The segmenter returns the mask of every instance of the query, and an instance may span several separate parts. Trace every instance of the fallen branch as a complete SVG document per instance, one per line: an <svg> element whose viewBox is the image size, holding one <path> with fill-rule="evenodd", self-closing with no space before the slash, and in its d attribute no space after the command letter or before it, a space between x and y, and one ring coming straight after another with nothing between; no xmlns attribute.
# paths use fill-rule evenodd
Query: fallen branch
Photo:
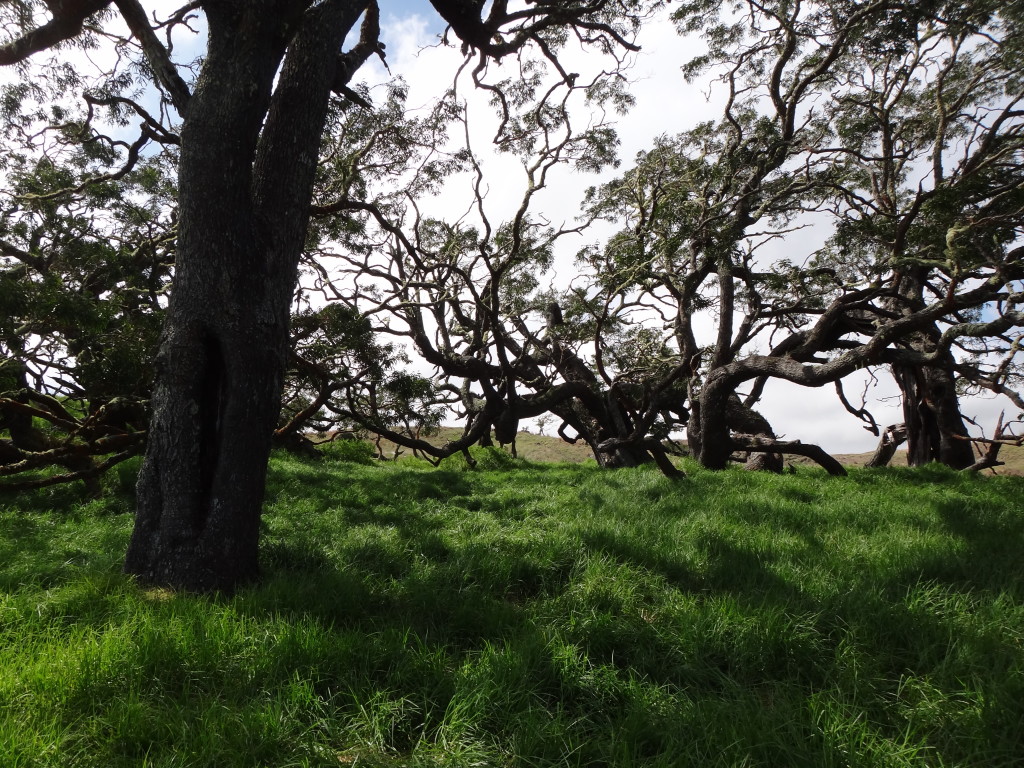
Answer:
<svg viewBox="0 0 1024 768"><path fill-rule="evenodd" d="M19 491L36 489L79 480L87 481L94 480L114 466L138 454L139 450L127 450L109 457L105 461L82 470L40 478L10 482L0 482L0 491ZM87 488L91 486L87 482Z"/></svg>
<svg viewBox="0 0 1024 768"><path fill-rule="evenodd" d="M1004 445L1012 445L1017 446L1024 445L1024 436L1018 436L1007 432L1009 425L1004 423L1005 410L998 416L993 438L976 437L953 435L959 439L969 440L976 445L981 444L986 446L984 450L979 449L979 457L977 461L963 470L967 472L976 472L1000 466L1005 466L1005 462L998 460L999 449Z"/></svg>
<svg viewBox="0 0 1024 768"><path fill-rule="evenodd" d="M888 466L900 445L908 440L908 430L904 423L888 425L883 433L874 453L865 466L871 468Z"/></svg>
<svg viewBox="0 0 1024 768"><path fill-rule="evenodd" d="M800 441L784 441L761 437L738 435L733 435L731 439L733 450L798 455L810 458L826 470L832 476L844 476L848 474L845 468L833 457L818 445L801 443Z"/></svg>

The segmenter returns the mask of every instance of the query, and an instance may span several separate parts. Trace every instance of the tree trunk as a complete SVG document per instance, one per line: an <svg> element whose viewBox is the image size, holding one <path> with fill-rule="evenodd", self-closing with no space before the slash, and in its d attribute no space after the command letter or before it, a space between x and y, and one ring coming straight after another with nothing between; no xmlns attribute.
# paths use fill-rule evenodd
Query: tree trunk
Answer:
<svg viewBox="0 0 1024 768"><path fill-rule="evenodd" d="M908 461L909 466L920 466L936 461L956 469L963 469L975 463L970 441L955 436L967 437L968 433L962 419L950 361L944 366L911 367L893 366L892 373L901 391L904 419L907 431Z"/></svg>
<svg viewBox="0 0 1024 768"><path fill-rule="evenodd" d="M967 437L968 433L963 422L955 386L954 361L951 352L946 352L937 364L929 366L892 366L892 373L901 393L908 448L908 465L919 466L936 461L956 469L963 469L975 463L970 441L955 436ZM924 269L919 268L910 270L900 278L898 308L905 313L918 310L924 306L923 295ZM908 344L914 351L932 353L941 334L933 324L928 330L909 336Z"/></svg>
<svg viewBox="0 0 1024 768"><path fill-rule="evenodd" d="M348 0L320 3L301 17L287 18L271 0L241 4L206 4L210 28L207 58L184 119L179 176L179 231L174 289L159 351L148 446L138 485L138 511L124 569L144 583L201 591L230 590L257 577L259 524L272 434L278 417L288 335L290 304L308 217L313 179L337 52L364 4ZM289 51L272 92L281 57L289 45Z"/></svg>
<svg viewBox="0 0 1024 768"><path fill-rule="evenodd" d="M727 415L730 432L770 442L776 440L776 436L768 420L760 413L742 402L736 393L729 396L727 403ZM752 471L766 471L780 474L783 470L783 457L781 453L760 451L748 451L745 469Z"/></svg>
<svg viewBox="0 0 1024 768"><path fill-rule="evenodd" d="M691 417L687 427L687 438L694 457L704 468L715 470L725 469L732 453L732 444L727 413L730 395L734 395L734 388L715 376L713 371L708 378L696 401L691 401Z"/></svg>

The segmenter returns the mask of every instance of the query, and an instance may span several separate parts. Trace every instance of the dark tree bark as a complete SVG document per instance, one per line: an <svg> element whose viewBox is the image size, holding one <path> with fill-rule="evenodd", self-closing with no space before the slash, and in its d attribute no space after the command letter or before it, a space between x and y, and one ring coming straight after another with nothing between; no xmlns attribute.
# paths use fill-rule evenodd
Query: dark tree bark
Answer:
<svg viewBox="0 0 1024 768"><path fill-rule="evenodd" d="M751 437L766 443L770 443L776 440L776 436L768 420L757 411L743 403L735 393L728 399L727 412L728 424L731 432L747 437ZM783 472L783 458L781 453L754 451L749 451L744 468L751 471L768 471L778 474Z"/></svg>
<svg viewBox="0 0 1024 768"><path fill-rule="evenodd" d="M184 117L179 175L180 213L175 285L159 352L148 448L138 484L138 511L124 569L142 582L202 591L230 590L257 577L259 523L271 439L278 414L287 345L290 302L305 232L317 155L339 48L367 4L356 0L329 0L301 13L291 9L300 4L267 0L245 3L205 3L210 28L207 59ZM276 89L273 81L284 56Z"/></svg>
<svg viewBox="0 0 1024 768"><path fill-rule="evenodd" d="M65 467L70 473L62 476L82 480L88 495L98 496L101 491L96 464L88 450L75 451L65 444L64 440L49 434L37 426L34 417L33 396L40 397L30 389L26 369L23 363L11 358L4 358L0 363L5 365L16 386L5 407L0 408L0 430L6 430L11 439L0 441L0 459L3 463L13 465L19 462L30 462L34 459L40 462L37 466L45 466L50 463ZM65 429L72 431L79 425L71 414L67 413L59 403L54 402L54 406L60 410L60 414L54 414ZM6 489L41 487L55 482L51 478L3 484ZM52 461L46 461L43 457L48 453L53 456ZM59 415L66 416L67 421L60 419Z"/></svg>
<svg viewBox="0 0 1024 768"><path fill-rule="evenodd" d="M703 467L714 470L723 469L727 466L732 452L732 446L727 414L729 399L734 396L735 388L721 378L710 377L697 398L691 402L691 417L687 429L688 443L696 459Z"/></svg>
<svg viewBox="0 0 1024 768"><path fill-rule="evenodd" d="M64 0L60 2L51 2L47 4L52 16L51 20L45 24L0 47L0 66L13 64L24 60L34 54L48 49L77 36L81 31L88 17L109 5L110 0Z"/></svg>
<svg viewBox="0 0 1024 768"><path fill-rule="evenodd" d="M956 469L963 469L972 465L975 459L959 407L952 370L952 356L947 354L947 365L914 367L892 366L892 372L901 392L908 447L908 465L921 466L936 461Z"/></svg>
<svg viewBox="0 0 1024 768"><path fill-rule="evenodd" d="M908 465L920 466L936 461L956 469L963 469L974 464L973 450L959 408L959 402L955 387L954 360L952 353L947 349L939 353L938 357L931 365L892 365L890 369L901 392L908 453ZM923 288L926 275L922 268L908 270L898 281L898 296L893 309L908 314L924 307ZM908 336L905 343L908 348L920 353L929 354L935 351L941 334L935 324L931 323L922 331Z"/></svg>
<svg viewBox="0 0 1024 768"><path fill-rule="evenodd" d="M737 449L757 452L772 449L772 453L799 455L812 459L831 475L836 476L847 476L846 470L837 460L817 445L811 444L805 444L798 441L786 441L767 438L737 436L733 441L733 447Z"/></svg>

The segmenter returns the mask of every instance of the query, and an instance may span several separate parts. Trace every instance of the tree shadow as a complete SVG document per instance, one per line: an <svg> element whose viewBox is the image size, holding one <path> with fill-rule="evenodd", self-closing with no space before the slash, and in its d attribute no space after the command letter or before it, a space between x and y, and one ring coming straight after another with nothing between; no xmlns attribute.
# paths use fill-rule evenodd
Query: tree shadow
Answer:
<svg viewBox="0 0 1024 768"><path fill-rule="evenodd" d="M1020 578L1012 567L1024 543L1024 523L1013 487L994 494L1008 508L979 515L948 500L934 502L942 528L962 546L951 563L948 548L911 558L876 582L860 573L835 571L834 554L808 510L819 500L812 488L774 486L766 520L805 543L787 548L735 534L744 517L723 518L722 526L698 527L674 549L656 530L662 518L652 517L647 528L593 523L611 503L596 491L593 470L512 473L492 478L467 471L358 468L343 478L293 461L274 472L262 558L264 581L228 600L231 613L256 627L288 625L266 660L284 686L300 669L320 691L357 688L366 701L382 693L430 702L401 726L412 737L438 727L462 677L475 675L474 665L504 663L507 684L529 692L523 710L545 706L545 718L561 713L582 723L631 717L651 730L651 750L665 749L657 709L631 709L636 690L684 691L691 701L720 701L723 705L747 702L770 728L794 727L812 733L811 710L790 711L770 705L774 690L796 691L798 702L824 691L840 692L850 710L897 739L904 724L883 702L898 701L900 680L915 675L956 692L958 676L974 676L999 708L982 715L987 735L996 740L1001 722L1021 708L991 681L1012 673L1016 642L988 627L964 632L956 601L1001 591L1020 597ZM525 495L556 480L579 485L575 528L568 519L530 534L519 522L516 490L502 485L514 477ZM730 479L724 474L702 484L667 485L631 472L601 474L599 483L629 491L637 504L672 493L680 505L656 508L668 521ZM48 545L45 529L11 517L0 519L0 556L22 546L43 552ZM801 570L833 576L835 585L821 587L802 580ZM111 614L96 612L75 620L102 629ZM516 713L510 709L495 716L495 730ZM301 504L286 515L272 506Z"/></svg>

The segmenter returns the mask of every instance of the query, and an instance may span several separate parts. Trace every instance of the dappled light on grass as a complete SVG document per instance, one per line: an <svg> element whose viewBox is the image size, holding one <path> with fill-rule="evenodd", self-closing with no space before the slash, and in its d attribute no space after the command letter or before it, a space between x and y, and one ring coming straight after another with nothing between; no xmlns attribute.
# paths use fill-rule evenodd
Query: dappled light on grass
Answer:
<svg viewBox="0 0 1024 768"><path fill-rule="evenodd" d="M510 462L484 470L406 462L372 465L333 460L309 462L282 455L273 462L263 527L263 583L228 599L137 589L118 571L131 520L83 499L55 512L9 505L0 512L0 648L0 765L218 766L287 765L773 766L922 765L1013 766L1024 749L1024 590L1017 565L1024 540L1021 480L965 477L942 469L861 471L841 480L812 469L781 477L689 469L690 479L674 483L653 470L601 471L591 467Z"/></svg>

